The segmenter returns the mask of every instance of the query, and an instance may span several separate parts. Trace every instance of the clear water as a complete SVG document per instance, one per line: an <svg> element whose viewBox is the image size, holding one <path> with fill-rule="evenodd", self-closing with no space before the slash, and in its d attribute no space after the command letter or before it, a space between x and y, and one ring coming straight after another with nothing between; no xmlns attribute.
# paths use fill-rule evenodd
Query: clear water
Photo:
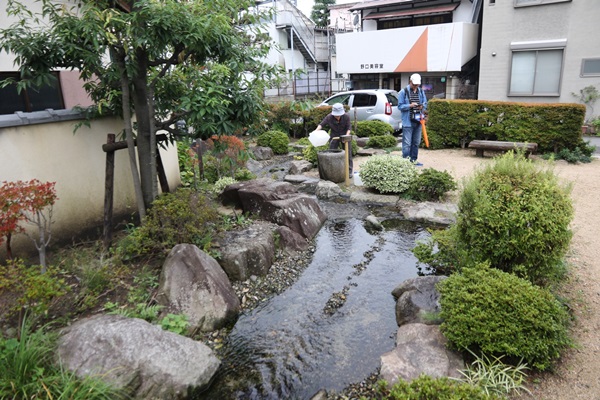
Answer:
<svg viewBox="0 0 600 400"><path fill-rule="evenodd" d="M321 389L339 391L351 383L360 382L378 369L381 355L393 348L397 326L395 320L395 304L391 291L404 280L417 276L416 260L411 252L416 240L424 238L428 235L421 226L405 222L397 223L382 232L369 233L364 227L362 220L352 218L326 222L316 238L316 249L312 262L297 281L283 293L271 299L246 315L241 315L229 336L223 366L208 392L202 393L198 399L309 399ZM335 293L344 293L346 299L342 306L328 313L323 310Z"/></svg>

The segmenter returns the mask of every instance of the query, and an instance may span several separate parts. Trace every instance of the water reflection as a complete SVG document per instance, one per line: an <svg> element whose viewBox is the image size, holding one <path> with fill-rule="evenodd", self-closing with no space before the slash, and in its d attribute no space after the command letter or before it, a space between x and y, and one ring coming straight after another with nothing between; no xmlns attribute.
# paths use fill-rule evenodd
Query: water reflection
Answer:
<svg viewBox="0 0 600 400"><path fill-rule="evenodd" d="M417 276L416 261L411 251L416 240L427 235L423 228L411 223L402 223L375 235L365 231L362 219L328 221L318 235L313 261L296 283L281 294L269 300L248 314L240 316L228 339L227 348L228 354L223 361L223 367L209 392L200 395L199 399L309 399L321 389L339 391L351 383L363 380L380 367L380 356L393 348L396 329L394 300L390 292L405 279ZM325 313L324 308L333 293L345 292L345 303L332 313Z"/></svg>

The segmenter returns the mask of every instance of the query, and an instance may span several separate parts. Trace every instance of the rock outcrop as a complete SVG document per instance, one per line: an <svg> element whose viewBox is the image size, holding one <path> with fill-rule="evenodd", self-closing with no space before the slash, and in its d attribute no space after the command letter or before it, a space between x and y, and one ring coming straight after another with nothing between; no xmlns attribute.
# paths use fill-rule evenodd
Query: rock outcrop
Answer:
<svg viewBox="0 0 600 400"><path fill-rule="evenodd" d="M93 376L102 380L114 387L124 389L136 399L187 399L190 392L201 391L208 387L220 364L210 348L200 342L164 330L143 320L116 315L98 315L93 317L79 321L62 331L58 344L58 355L63 366L72 371L79 377Z"/></svg>
<svg viewBox="0 0 600 400"><path fill-rule="evenodd" d="M240 309L240 302L227 275L216 260L193 245L187 244L179 244L173 248L165 261L160 277L160 281L157 299L161 305L165 305L168 311L178 314L184 314L188 317L191 330L214 331L236 320Z"/></svg>

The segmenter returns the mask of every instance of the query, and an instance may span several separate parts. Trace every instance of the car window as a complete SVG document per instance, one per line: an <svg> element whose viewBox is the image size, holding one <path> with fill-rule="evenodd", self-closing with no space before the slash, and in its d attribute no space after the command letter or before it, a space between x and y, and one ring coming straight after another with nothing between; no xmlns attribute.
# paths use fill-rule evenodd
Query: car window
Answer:
<svg viewBox="0 0 600 400"><path fill-rule="evenodd" d="M348 105L350 94L346 94L342 95L336 96L326 101L327 104L330 105L340 103L344 105Z"/></svg>
<svg viewBox="0 0 600 400"><path fill-rule="evenodd" d="M398 97L391 93L387 93L386 96L387 100L391 105L392 107L396 107L398 104Z"/></svg>
<svg viewBox="0 0 600 400"><path fill-rule="evenodd" d="M371 107L376 105L377 101L377 99L375 95L373 95L365 93L355 93L354 98L352 106L355 107Z"/></svg>

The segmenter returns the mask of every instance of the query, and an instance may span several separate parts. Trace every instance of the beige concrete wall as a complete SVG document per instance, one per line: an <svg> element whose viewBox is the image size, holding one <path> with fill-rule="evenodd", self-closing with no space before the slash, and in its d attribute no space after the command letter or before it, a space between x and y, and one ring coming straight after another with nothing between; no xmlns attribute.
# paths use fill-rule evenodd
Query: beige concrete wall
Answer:
<svg viewBox="0 0 600 400"><path fill-rule="evenodd" d="M57 122L16 127L0 128L0 182L35 179L55 182L58 199L54 207L53 237L57 239L68 239L96 227L102 232L104 199L106 155L101 146L106 143L107 133L119 133L122 128L122 121L115 118L105 118L92 123L91 128L83 127L73 134L73 129L77 121ZM131 215L137 211L128 157L126 149L116 151L115 162L114 201L114 214ZM180 185L176 146L169 146L167 151L161 150L161 155L167 174L169 185L173 189ZM12 240L14 256L20 251L36 251L24 235L17 235ZM5 247L0 248L0 259L5 255Z"/></svg>
<svg viewBox="0 0 600 400"><path fill-rule="evenodd" d="M485 0L483 6L483 16L479 92L478 99L487 100L536 102L553 102L570 103L578 101L571 93L577 93L586 86L593 85L600 89L600 77L581 77L580 72L583 58L600 58L600 42L597 38L598 17L600 16L600 0L583 0L563 2L525 7L514 7L514 0L495 1L495 3ZM508 96L511 62L511 42L557 40L566 39L566 43L560 90L560 96L528 97ZM600 107L596 104L596 114L600 112Z"/></svg>

